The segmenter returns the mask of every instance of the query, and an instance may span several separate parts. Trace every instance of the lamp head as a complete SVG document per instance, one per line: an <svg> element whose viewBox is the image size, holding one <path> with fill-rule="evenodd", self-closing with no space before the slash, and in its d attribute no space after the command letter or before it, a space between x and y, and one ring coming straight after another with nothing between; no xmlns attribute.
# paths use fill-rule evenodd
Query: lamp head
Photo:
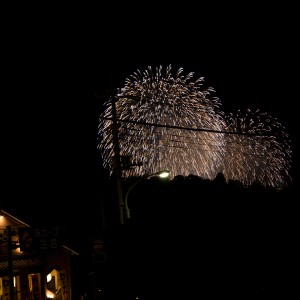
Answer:
<svg viewBox="0 0 300 300"><path fill-rule="evenodd" d="M167 170L164 170L159 172L158 173L157 175L161 178L164 178L169 177L170 173L171 172Z"/></svg>

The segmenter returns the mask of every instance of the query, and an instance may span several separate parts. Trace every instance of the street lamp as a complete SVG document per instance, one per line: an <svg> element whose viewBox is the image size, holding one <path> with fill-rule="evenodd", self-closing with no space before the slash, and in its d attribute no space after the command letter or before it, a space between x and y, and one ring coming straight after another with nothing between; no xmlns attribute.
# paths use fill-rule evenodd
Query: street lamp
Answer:
<svg viewBox="0 0 300 300"><path fill-rule="evenodd" d="M125 217L127 220L130 219L130 211L128 205L128 196L132 189L138 184L142 181L146 179L148 179L152 177L156 177L156 176L161 178L165 178L169 177L170 173L168 170L163 170L158 172L157 172L146 176L138 180L133 184L129 187L127 191L124 199Z"/></svg>

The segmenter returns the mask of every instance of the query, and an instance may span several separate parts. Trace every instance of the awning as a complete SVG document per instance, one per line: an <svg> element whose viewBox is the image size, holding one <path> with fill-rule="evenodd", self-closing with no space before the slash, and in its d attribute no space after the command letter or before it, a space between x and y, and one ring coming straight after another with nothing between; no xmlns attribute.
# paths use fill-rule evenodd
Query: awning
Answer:
<svg viewBox="0 0 300 300"><path fill-rule="evenodd" d="M43 265L42 264L42 262L37 258L30 258L32 259L26 258L28 259L14 259L13 262L13 269L16 270L24 268L39 266ZM0 270L8 270L8 262L7 260L5 261L0 261Z"/></svg>

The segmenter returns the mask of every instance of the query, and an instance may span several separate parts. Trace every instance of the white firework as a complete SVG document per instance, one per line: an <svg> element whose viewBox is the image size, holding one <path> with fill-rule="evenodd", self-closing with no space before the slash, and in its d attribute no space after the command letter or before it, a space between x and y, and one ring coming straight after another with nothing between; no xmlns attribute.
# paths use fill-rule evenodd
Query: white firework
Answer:
<svg viewBox="0 0 300 300"><path fill-rule="evenodd" d="M238 134L226 134L226 159L224 159L223 172L226 178L239 180L248 186L254 182L258 182L266 186L283 186L291 180L289 173L291 162L291 150L289 137L285 130L284 126L275 118L265 112L262 112L258 109L253 112L249 108L245 111L238 110L237 113L231 113L225 116L227 126L226 130L230 132L235 132Z"/></svg>
<svg viewBox="0 0 300 300"><path fill-rule="evenodd" d="M167 168L173 176L195 174L204 178L214 178L219 168L224 146L223 130L225 125L223 120L222 113L219 109L220 103L219 99L210 95L214 92L213 88L203 88L204 78L202 77L192 81L194 73L189 73L185 76L181 75L184 69L180 68L173 77L171 66L167 67L165 73L161 66L154 70L150 67L142 73L138 71L125 81L125 86L121 89L116 97L116 109L119 126L119 133L120 155L126 158L130 158L131 168L123 171L123 177L138 175L151 174ZM103 151L104 165L113 171L113 155L112 132L112 111L111 100L106 103L107 108L100 118L99 131L101 137L99 146Z"/></svg>
<svg viewBox="0 0 300 300"><path fill-rule="evenodd" d="M115 96L105 103L105 111L100 115L99 130L99 143L104 165L112 174L115 168L114 162L115 148L114 136L117 136L122 165L122 177L139 176L155 173L166 168L171 172L171 178L179 175L186 176L192 174L207 179L214 179L217 173L222 172L227 180L231 179L238 180L247 185L259 181L262 185L283 186L290 178L289 174L291 158L290 142L283 126L277 120L266 113L246 111L227 115L220 109L221 105L219 98L211 95L216 91L211 87L204 87L204 78L200 77L193 82L194 73L191 72L184 76L182 67L173 75L171 65L164 70L161 66L154 69L150 67L143 72L139 70L126 79L124 85ZM114 135L113 129L115 119L119 130ZM115 115L112 109L113 100L115 104Z"/></svg>

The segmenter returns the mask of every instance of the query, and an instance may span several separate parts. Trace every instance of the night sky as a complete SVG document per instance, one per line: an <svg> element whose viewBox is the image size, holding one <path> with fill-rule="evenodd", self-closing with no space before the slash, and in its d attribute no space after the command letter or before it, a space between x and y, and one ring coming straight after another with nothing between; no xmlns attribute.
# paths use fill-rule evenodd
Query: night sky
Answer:
<svg viewBox="0 0 300 300"><path fill-rule="evenodd" d="M101 183L104 175L97 147L97 129L98 121L104 99L96 99L95 95L106 95L123 86L126 78L138 69L142 71L149 66L171 66L174 71L183 68L183 74L194 72L194 78L204 77L205 83L215 89L215 96L220 97L225 113L245 108L258 109L277 118L285 127L291 139L293 153L292 174L296 187L299 180L299 149L297 143L299 115L299 24L298 8L281 3L266 5L245 2L203 5L197 2L176 4L118 3L111 1L109 5L99 4L94 7L83 7L81 3L71 6L24 5L13 3L14 8L3 8L1 40L1 101L0 105L2 170L0 207L30 223L31 216L46 222L46 211L53 222L64 222L87 234L90 228L82 227L91 222L91 215L99 217L99 200L104 194ZM288 243L293 244L292 237Z"/></svg>
<svg viewBox="0 0 300 300"><path fill-rule="evenodd" d="M278 118L290 134L293 141L294 153L297 153L295 137L298 120L297 93L299 63L296 26L293 9L280 7L265 8L249 7L227 7L227 10L211 8L177 7L173 9L158 7L125 13L121 9L100 6L94 9L68 8L43 8L39 14L23 14L21 9L10 13L11 19L6 25L2 39L4 51L2 58L2 75L4 88L1 101L2 143L5 176L4 183L8 201L24 199L31 199L32 203L47 201L72 204L75 199L98 199L99 162L96 147L97 124L103 101L95 98L94 94L103 95L123 86L125 79L138 69L143 70L150 66L167 66L171 64L174 71L182 67L185 73L195 72L194 78L203 76L207 84L215 89L215 95L221 99L224 111L233 111L242 108L260 109ZM299 165L295 156L294 170Z"/></svg>

